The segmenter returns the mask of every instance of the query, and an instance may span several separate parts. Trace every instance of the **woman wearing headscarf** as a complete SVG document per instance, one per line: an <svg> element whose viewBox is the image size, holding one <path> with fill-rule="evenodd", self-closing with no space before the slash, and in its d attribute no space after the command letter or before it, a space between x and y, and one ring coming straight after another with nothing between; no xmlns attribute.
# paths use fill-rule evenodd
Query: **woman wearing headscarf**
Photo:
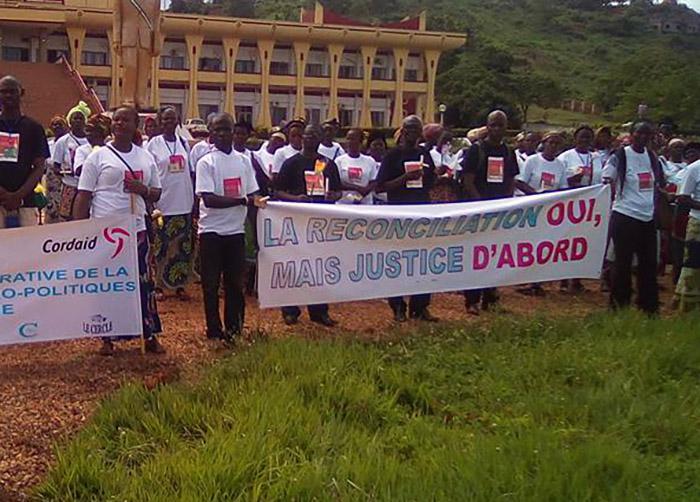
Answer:
<svg viewBox="0 0 700 502"><path fill-rule="evenodd" d="M56 142L68 133L69 129L68 123L64 117L57 115L51 119L49 127L53 134L53 138L48 140L51 157L47 159L46 178L47 200L45 223L49 224L59 222L59 209L61 197L62 184L60 176L53 167L53 161Z"/></svg>
<svg viewBox="0 0 700 502"><path fill-rule="evenodd" d="M145 148L155 159L162 188L162 194L155 206L162 216L162 220L154 226L154 241L152 250L156 264L156 292L161 299L168 292L173 292L178 299L184 300L188 299L185 289L191 279L193 263L193 219L194 191L191 174L190 159L190 149L187 141L176 133L179 117L176 110L170 106L159 111L158 118L159 128L163 133L152 138Z"/></svg>
<svg viewBox="0 0 700 502"><path fill-rule="evenodd" d="M70 126L70 131L57 142L55 146L53 160L55 170L61 176L62 182L61 199L59 207L59 221L68 221L72 220L74 202L77 194L78 177L75 171L74 160L76 151L80 146L88 144L85 129L86 122L92 113L89 107L85 102L81 101L67 113L67 120Z"/></svg>
<svg viewBox="0 0 700 502"><path fill-rule="evenodd" d="M105 115L99 114L89 118L85 130L88 144L80 146L76 151L74 162L76 174L79 178L81 174L83 165L88 156L93 152L98 150L105 145L106 140L109 136L111 132L111 119Z"/></svg>

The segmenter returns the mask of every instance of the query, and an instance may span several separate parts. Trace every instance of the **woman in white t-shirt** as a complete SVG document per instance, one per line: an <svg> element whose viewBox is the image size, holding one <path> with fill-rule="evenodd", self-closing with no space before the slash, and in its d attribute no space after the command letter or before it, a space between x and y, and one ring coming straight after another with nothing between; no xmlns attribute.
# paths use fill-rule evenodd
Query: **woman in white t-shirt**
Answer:
<svg viewBox="0 0 700 502"><path fill-rule="evenodd" d="M146 351L154 353L164 352L155 335L161 332L161 326L157 311L155 295L152 286L148 257L149 245L145 222L147 203L157 203L161 195L161 187L157 169L152 156L145 150L133 144L136 134L139 115L133 107L121 107L114 112L112 125L113 141L97 151L90 154L84 163L79 181L74 213L75 219L100 218L118 215L135 215L137 231L139 278L143 335L146 340ZM111 338L103 338L103 346L100 353L104 355L112 355L114 351L113 342Z"/></svg>
<svg viewBox="0 0 700 502"><path fill-rule="evenodd" d="M593 150L594 132L592 128L584 125L578 128L574 133L574 148L565 151L558 157L567 171L568 183L570 187L577 187L590 186L602 183L602 174L604 166L602 156Z"/></svg>
<svg viewBox="0 0 700 502"><path fill-rule="evenodd" d="M284 162L289 159L300 153L302 149L302 137L305 126L304 122L300 120L295 120L286 125L288 144L280 148L276 151L273 159L272 172L273 183L275 178L279 173Z"/></svg>
<svg viewBox="0 0 700 502"><path fill-rule="evenodd" d="M561 148L562 138L560 134L556 132L550 132L543 139L543 152L529 156L523 168L516 178L516 187L527 195L546 192L555 191L568 188L566 170L562 162L557 158L557 154Z"/></svg>
<svg viewBox="0 0 700 502"><path fill-rule="evenodd" d="M363 131L358 128L351 128L347 134L347 153L337 158L335 162L338 169L342 185L342 196L336 204L357 204L370 205L374 203L374 190L376 186L376 178L378 171L377 163L372 157L362 154Z"/></svg>
<svg viewBox="0 0 700 502"><path fill-rule="evenodd" d="M691 208L685 236L685 250L683 264L677 286L674 302L682 312L686 312L698 309L700 305L700 160L693 163L685 169L686 172L681 185L677 193L678 204L684 207Z"/></svg>
<svg viewBox="0 0 700 502"><path fill-rule="evenodd" d="M46 169L45 184L47 191L47 201L45 223L48 224L60 222L59 211L61 197L62 183L60 175L54 166L53 160L54 156L56 142L68 133L69 127L67 122L63 116L56 116L51 119L49 128L53 131L54 137L48 140L50 153L50 157L46 162Z"/></svg>
<svg viewBox="0 0 700 502"><path fill-rule="evenodd" d="M272 180L273 169L275 153L286 144L286 137L283 132L277 131L272 134L269 140L265 142L261 148L257 151L254 154L267 177Z"/></svg>
<svg viewBox="0 0 700 502"><path fill-rule="evenodd" d="M78 178L75 172L74 160L76 151L80 146L88 144L85 129L87 119L90 115L90 108L82 102L68 112L67 119L70 126L70 131L55 143L53 161L55 170L61 177L62 181L61 198L58 212L60 221L70 221L72 217L75 198L77 194Z"/></svg>
<svg viewBox="0 0 700 502"><path fill-rule="evenodd" d="M91 153L98 150L105 145L106 140L109 136L111 132L111 119L105 115L99 114L91 117L88 121L86 127L86 136L88 140L88 144L80 146L76 151L74 160L75 172L79 178L82 172L82 168L85 161Z"/></svg>
<svg viewBox="0 0 700 502"><path fill-rule="evenodd" d="M161 300L168 292L173 292L177 298L184 301L188 299L185 289L191 280L193 264L193 219L194 189L191 175L189 146L186 140L175 133L180 120L174 108L168 107L161 110L158 115L158 123L162 134L155 136L147 143L146 150L154 157L162 187L162 194L155 207L162 215L162 219L155 225L153 249L156 265L156 292Z"/></svg>
<svg viewBox="0 0 700 502"><path fill-rule="evenodd" d="M318 153L334 161L338 158L346 153L342 146L337 142L334 141L339 129L339 123L336 118L325 120L322 125L323 137L318 149Z"/></svg>
<svg viewBox="0 0 700 502"><path fill-rule="evenodd" d="M664 177L657 157L648 148L654 134L654 127L650 123L642 121L634 124L631 130L631 145L617 150L609 159L604 169L603 178L605 182L614 184L615 198L613 203L610 229L615 255L612 271L611 308L627 308L631 302L631 279L633 257L637 257L638 306L645 312L651 315L658 314L659 305L657 276L657 230L655 222L655 215L660 189L664 183Z"/></svg>

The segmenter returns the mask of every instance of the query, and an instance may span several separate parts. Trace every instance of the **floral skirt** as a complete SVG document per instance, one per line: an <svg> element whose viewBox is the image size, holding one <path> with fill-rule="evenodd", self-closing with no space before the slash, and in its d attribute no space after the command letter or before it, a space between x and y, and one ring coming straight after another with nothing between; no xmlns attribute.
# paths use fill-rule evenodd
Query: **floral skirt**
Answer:
<svg viewBox="0 0 700 502"><path fill-rule="evenodd" d="M152 251L155 260L156 272L156 288L164 290L175 290L186 287L192 276L194 243L193 234L193 223L191 213L186 215L164 216L162 228L154 224L154 242Z"/></svg>
<svg viewBox="0 0 700 502"><path fill-rule="evenodd" d="M59 222L59 209L61 201L63 184L59 175L55 173L54 169L50 168L46 171L46 175L47 205L45 209L46 215L45 223L49 224Z"/></svg>
<svg viewBox="0 0 700 502"><path fill-rule="evenodd" d="M73 208L77 196L78 190L76 187L68 186L64 184L61 191L61 196L59 208L59 215L60 221L71 221L73 218Z"/></svg>
<svg viewBox="0 0 700 502"><path fill-rule="evenodd" d="M700 220L692 217L688 221L686 236L683 266L676 290L676 296L675 301L679 306L680 310L685 312L700 308Z"/></svg>

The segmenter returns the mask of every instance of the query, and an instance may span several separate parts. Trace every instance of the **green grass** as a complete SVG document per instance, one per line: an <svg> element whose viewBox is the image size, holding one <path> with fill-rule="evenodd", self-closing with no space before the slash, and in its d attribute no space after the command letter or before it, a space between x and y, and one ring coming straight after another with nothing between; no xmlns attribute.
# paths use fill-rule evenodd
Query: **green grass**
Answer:
<svg viewBox="0 0 700 502"><path fill-rule="evenodd" d="M149 391L138 385L130 385L103 404L86 430L59 451L57 463L35 494L44 500L195 501L264 500L518 500L547 501L582 500L700 500L700 345L698 341L698 316L654 322L628 314L617 317L602 315L585 320L504 320L467 331L457 326L444 326L378 344L355 341L290 339L263 343L214 365L198 383L168 385Z"/></svg>

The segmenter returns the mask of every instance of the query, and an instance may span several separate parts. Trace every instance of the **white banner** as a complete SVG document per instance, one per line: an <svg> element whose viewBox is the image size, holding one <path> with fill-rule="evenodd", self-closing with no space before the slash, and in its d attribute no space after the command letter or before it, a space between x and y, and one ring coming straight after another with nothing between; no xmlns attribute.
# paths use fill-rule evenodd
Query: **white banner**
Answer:
<svg viewBox="0 0 700 502"><path fill-rule="evenodd" d="M142 330L138 275L137 237L134 217L127 216L23 228L0 230L0 330L0 345L103 336L141 336Z"/></svg>
<svg viewBox="0 0 700 502"><path fill-rule="evenodd" d="M425 293L454 291L574 278L598 278L602 267L607 237L610 207L610 187L598 186L531 196L470 203L394 206L327 205L291 203L269 203L267 209L259 211L258 224L259 253L258 282L260 302L262 308L340 302Z"/></svg>

